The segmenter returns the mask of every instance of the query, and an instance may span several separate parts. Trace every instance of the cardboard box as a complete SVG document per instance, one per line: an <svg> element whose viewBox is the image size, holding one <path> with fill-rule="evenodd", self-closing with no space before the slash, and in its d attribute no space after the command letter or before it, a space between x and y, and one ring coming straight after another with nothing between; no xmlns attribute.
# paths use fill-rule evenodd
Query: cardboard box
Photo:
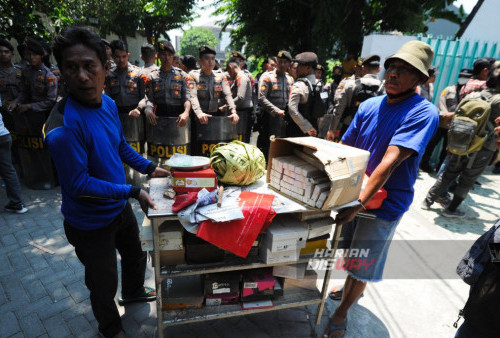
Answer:
<svg viewBox="0 0 500 338"><path fill-rule="evenodd" d="M321 166L330 179L330 189L325 201L320 209L326 210L357 200L361 189L362 180L369 158L369 152L367 151L344 145L313 137L298 137L294 138L278 138L271 142L266 183L270 183L270 173L273 158L283 156L294 154L294 149L302 150L309 149L305 153L316 162L310 164L317 166ZM303 203L301 199L299 202Z"/></svg>
<svg viewBox="0 0 500 338"><path fill-rule="evenodd" d="M224 273L206 274L204 277L204 291L205 295L235 294L240 294L240 286L241 276L240 272L226 272Z"/></svg>
<svg viewBox="0 0 500 338"><path fill-rule="evenodd" d="M272 298L274 295L275 278L272 274L272 268L265 268L263 269L259 269L247 270L243 271L242 276L242 280L241 301L255 301L259 300Z"/></svg>
<svg viewBox="0 0 500 338"><path fill-rule="evenodd" d="M160 251L160 265L163 266L172 266L184 264L186 263L185 258L185 249L181 249L181 250ZM152 251L149 252L149 253L151 257L152 266L155 267L155 265Z"/></svg>
<svg viewBox="0 0 500 338"><path fill-rule="evenodd" d="M311 220L325 218L330 216L332 211L328 210L326 211L313 211L297 213L293 213L292 215L302 221L306 221Z"/></svg>
<svg viewBox="0 0 500 338"><path fill-rule="evenodd" d="M221 305L238 304L240 300L240 294L238 293L233 293L229 294L225 294L207 295L205 297L205 305L208 306L217 306Z"/></svg>
<svg viewBox="0 0 500 338"><path fill-rule="evenodd" d="M197 275L191 276L184 276L168 278L162 282L162 309L167 310L191 308L198 308L202 307L204 298L202 288L201 276Z"/></svg>
<svg viewBox="0 0 500 338"><path fill-rule="evenodd" d="M189 264L202 264L219 262L223 261L225 255L223 250L210 243L203 240L195 235L188 232L184 232L184 243L186 251L186 262Z"/></svg>
<svg viewBox="0 0 500 338"><path fill-rule="evenodd" d="M311 255L315 253L317 249L318 250L326 249L328 245L328 240L330 239L326 238L328 239L320 239L311 241L307 240L306 245L303 249L300 250L300 256L305 255Z"/></svg>
<svg viewBox="0 0 500 338"><path fill-rule="evenodd" d="M160 239L159 243L160 247L160 250L180 250L184 249L182 237L184 229L181 224L177 221L166 221L161 224L159 228L160 234ZM153 231L151 226L151 222L146 216L140 228L139 239L140 237L141 245L143 251L153 251Z"/></svg>
<svg viewBox="0 0 500 338"><path fill-rule="evenodd" d="M280 277L275 277L274 296L275 297L279 297L283 296L284 292L283 288L284 282L284 278Z"/></svg>
<svg viewBox="0 0 500 338"><path fill-rule="evenodd" d="M178 193L193 192L197 192L204 188L205 188L209 191L215 190L217 187L217 182L216 175L213 169L209 168L208 169L193 171L172 171L172 177L173 187L174 191Z"/></svg>
<svg viewBox="0 0 500 338"><path fill-rule="evenodd" d="M307 264L308 263L303 263L299 264L286 265L274 266L273 269L273 275L277 277L292 278L299 279L303 278L306 270Z"/></svg>
<svg viewBox="0 0 500 338"><path fill-rule="evenodd" d="M326 234L330 234L331 231L334 223L334 219L331 217L327 217L319 219L306 221L307 227L308 225L308 230L309 230L307 239L315 238L318 237L322 236Z"/></svg>
<svg viewBox="0 0 500 338"><path fill-rule="evenodd" d="M259 251L259 256L265 264L284 263L288 262L292 263L297 261L299 257L299 250L286 251L276 252L272 252L265 247L261 247Z"/></svg>
<svg viewBox="0 0 500 338"><path fill-rule="evenodd" d="M317 284L317 277L318 279L317 273L313 270L306 270L306 272L303 278L302 279L286 278L284 284L284 292L289 289L298 288L302 288L312 290L316 290L318 289Z"/></svg>
<svg viewBox="0 0 500 338"><path fill-rule="evenodd" d="M282 214L276 216L264 235L263 246L273 252L279 252L284 251L299 250L304 247L309 231L306 223L302 222L290 215Z"/></svg>

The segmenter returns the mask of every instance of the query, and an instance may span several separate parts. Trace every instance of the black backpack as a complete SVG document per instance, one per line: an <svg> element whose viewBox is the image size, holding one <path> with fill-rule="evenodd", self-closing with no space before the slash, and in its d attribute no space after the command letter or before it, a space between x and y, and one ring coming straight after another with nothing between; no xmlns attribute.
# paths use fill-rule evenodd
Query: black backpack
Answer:
<svg viewBox="0 0 500 338"><path fill-rule="evenodd" d="M500 304L500 269L498 244L493 243L494 239L498 236L497 232L500 226L500 220L497 220L496 224L488 231L477 239L457 267L457 272L462 279L471 286L470 293L463 310L460 310L458 320L453 324L456 328L461 316L476 329L479 330L483 337L498 337L498 332L500 332L500 311L498 311L498 304Z"/></svg>
<svg viewBox="0 0 500 338"><path fill-rule="evenodd" d="M309 90L309 94L307 103L305 103L306 111L303 115L308 120L314 119L315 120L325 115L327 108L328 93L323 90L323 86L321 80L316 84L312 84L306 79L301 78L301 79L296 80L305 83ZM323 96L320 94L325 93Z"/></svg>
<svg viewBox="0 0 500 338"><path fill-rule="evenodd" d="M351 103L348 109L348 113L344 115L343 120L348 116L354 116L360 104L364 101L370 98L380 95L379 90L380 92L380 83L375 85L370 85L362 83L360 79L355 79L355 88L352 96Z"/></svg>

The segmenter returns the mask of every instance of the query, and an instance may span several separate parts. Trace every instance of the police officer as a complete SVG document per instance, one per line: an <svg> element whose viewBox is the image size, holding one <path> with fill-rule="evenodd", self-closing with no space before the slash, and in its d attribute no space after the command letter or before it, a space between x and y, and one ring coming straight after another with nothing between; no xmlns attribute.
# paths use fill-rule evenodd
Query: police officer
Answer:
<svg viewBox="0 0 500 338"><path fill-rule="evenodd" d="M362 64L362 77L358 79L352 78L348 78L341 81L335 93L333 112L334 116L327 133L326 139L332 141L336 138L341 137L350 124L355 113L360 103L370 97L380 95L381 82L377 76L380 70L380 56L374 54L363 59ZM360 95L361 92L365 94Z"/></svg>
<svg viewBox="0 0 500 338"><path fill-rule="evenodd" d="M222 72L214 72L216 50L209 46L201 46L199 49L199 62L201 69L191 71L189 74L189 81L188 85L189 91L189 99L192 105L193 110L200 124L208 124L210 118L214 115L223 115L226 114L218 109L227 103L229 113L227 118L231 119L233 124L237 124L239 119L231 94L230 88Z"/></svg>
<svg viewBox="0 0 500 338"><path fill-rule="evenodd" d="M243 141L248 143L250 139L250 135L253 107L252 90L251 81L245 72L241 69L239 60L233 56L227 63L227 71L232 81L231 89L232 95L240 120L240 124L242 123L241 119L244 119L246 123L244 125L245 129L240 129L243 135Z"/></svg>
<svg viewBox="0 0 500 338"><path fill-rule="evenodd" d="M276 69L263 73L259 80L259 86L258 98L262 119L259 123L259 135L257 140L257 144L267 159L270 143L270 136L285 137L285 112L287 108L289 94L289 90L293 83L293 78L286 72L289 70L292 59L291 54L287 51L278 51Z"/></svg>
<svg viewBox="0 0 500 338"><path fill-rule="evenodd" d="M105 84L105 93L111 97L115 102L118 108L119 114L127 114L131 117L138 118L141 114L139 107L139 102L144 98L145 92L145 84L140 75L140 69L129 63L130 54L125 43L119 40L114 40L110 43L116 68L109 71Z"/></svg>
<svg viewBox="0 0 500 338"><path fill-rule="evenodd" d="M132 148L141 154L143 153L144 131L144 121L141 112L145 106L145 83L139 68L129 63L130 54L125 43L119 40L114 40L110 43L116 68L110 70L105 82L105 93L113 99L117 106L120 120L125 138ZM131 171L127 169L129 175L136 175L135 171ZM128 181L132 183L135 178L127 177Z"/></svg>
<svg viewBox="0 0 500 338"><path fill-rule="evenodd" d="M145 113L147 121L152 125L156 125L156 116L173 117L178 117L177 122L177 127L184 127L189 119L191 104L188 98L188 92L186 78L186 74L180 69L173 66L173 61L175 53L175 49L169 41L162 41L158 43L159 57L161 64L161 68L154 70L148 75L146 91L146 104Z"/></svg>
<svg viewBox="0 0 500 338"><path fill-rule="evenodd" d="M318 62L317 55L312 52L304 52L296 55L295 60L298 64L297 71L297 81L293 84L288 105L288 110L289 114L287 117L287 137L307 136L317 136L317 119L313 117L313 112L311 111L312 105L308 104L312 98L311 94L317 81L314 72L316 66Z"/></svg>
<svg viewBox="0 0 500 338"><path fill-rule="evenodd" d="M213 144L223 141L227 141L234 137L224 132L216 137L211 130L209 126L203 126L211 124L210 119L214 116L225 116L235 125L239 122L239 118L231 93L227 78L221 70L214 70L216 63L215 56L216 50L209 46L201 46L199 49L199 63L202 69L190 71L188 84L189 92L189 98L191 102L193 111L196 116L197 123L193 125L195 129L195 154L207 155ZM232 131L236 137L236 127ZM208 144L203 143L209 140Z"/></svg>
<svg viewBox="0 0 500 338"><path fill-rule="evenodd" d="M194 56L190 55L184 55L182 59L181 66L180 68L185 72L188 73L193 70L197 69L196 63L196 59Z"/></svg>
<svg viewBox="0 0 500 338"><path fill-rule="evenodd" d="M240 67L247 76L250 79L252 88L256 87L255 86L255 80L253 76L247 68L245 63L246 59L245 55L240 52L236 51L233 51L231 56L238 59L240 63Z"/></svg>
<svg viewBox="0 0 500 338"><path fill-rule="evenodd" d="M317 80L322 82L323 80L324 68L321 64L317 64L315 68L315 69L314 73Z"/></svg>
<svg viewBox="0 0 500 338"><path fill-rule="evenodd" d="M30 65L30 59L29 61L30 56L29 51L26 47L25 41L17 46L17 50L21 58L21 61L15 65L22 69Z"/></svg>
<svg viewBox="0 0 500 338"><path fill-rule="evenodd" d="M17 65L13 65L12 60L14 49L12 45L5 39L0 39L0 95L3 105L1 109L0 108L5 126L12 134L14 125L11 113L7 109L10 104L14 101L19 94L21 89L21 75L22 77L21 67Z"/></svg>
<svg viewBox="0 0 500 338"><path fill-rule="evenodd" d="M50 44L46 42L42 42L42 44L44 51L43 62L51 71L56 77L57 78L58 90L58 97L60 97L64 96L64 87L62 83L61 82L61 74L59 69L57 65L51 62L52 49Z"/></svg>
<svg viewBox="0 0 500 338"><path fill-rule="evenodd" d="M157 55L156 50L154 46L148 43L144 43L141 47L141 58L144 62L144 66L140 69L141 75L147 77L150 73L159 68L154 62L155 62Z"/></svg>
<svg viewBox="0 0 500 338"><path fill-rule="evenodd" d="M113 55L110 42L109 41L105 39L101 39L101 40L105 47L108 60L110 68L110 70L113 70L116 66L116 65L113 59Z"/></svg>
<svg viewBox="0 0 500 338"><path fill-rule="evenodd" d="M58 85L56 76L44 65L42 59L45 52L40 42L30 38L27 38L25 44L30 56L30 67L25 67L22 71L22 84L20 94L9 106L9 110L23 113L29 110L34 112L43 114L47 116L53 106L56 102Z"/></svg>

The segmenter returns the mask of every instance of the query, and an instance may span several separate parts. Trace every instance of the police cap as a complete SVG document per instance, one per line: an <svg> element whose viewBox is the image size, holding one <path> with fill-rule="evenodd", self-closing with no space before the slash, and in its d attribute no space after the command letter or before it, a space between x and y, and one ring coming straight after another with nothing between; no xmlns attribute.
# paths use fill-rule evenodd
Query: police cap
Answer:
<svg viewBox="0 0 500 338"><path fill-rule="evenodd" d="M185 55L182 60L182 62L189 70L196 69L196 60L194 56L190 55Z"/></svg>
<svg viewBox="0 0 500 338"><path fill-rule="evenodd" d="M292 62L292 58L291 54L288 51L282 50L278 52L277 57L277 58L289 60L291 62Z"/></svg>
<svg viewBox="0 0 500 338"><path fill-rule="evenodd" d="M294 61L298 63L300 65L313 66L311 67L315 68L318 62L318 59L316 54L312 52L302 52L304 53L297 54Z"/></svg>
<svg viewBox="0 0 500 338"><path fill-rule="evenodd" d="M315 68L315 70L317 70L324 71L324 67L320 64L317 64Z"/></svg>
<svg viewBox="0 0 500 338"><path fill-rule="evenodd" d="M106 46L110 48L111 48L111 45L109 41L103 38L101 38L101 42Z"/></svg>
<svg viewBox="0 0 500 338"><path fill-rule="evenodd" d="M245 55L240 52L236 51L233 51L232 53L232 57L235 57L243 60L244 62L246 59Z"/></svg>
<svg viewBox="0 0 500 338"><path fill-rule="evenodd" d="M17 45L19 46L16 47L18 52L21 56L22 58L23 53L26 48L26 46L25 42L22 43Z"/></svg>
<svg viewBox="0 0 500 338"><path fill-rule="evenodd" d="M141 53L143 54L152 53L156 53L156 49L155 48L152 44L146 43L144 43L141 47Z"/></svg>
<svg viewBox="0 0 500 338"><path fill-rule="evenodd" d="M471 78L473 74L473 70L469 68L462 68L459 73L459 77L462 78L467 78L467 79Z"/></svg>
<svg viewBox="0 0 500 338"><path fill-rule="evenodd" d="M0 39L0 46L4 47L8 49L12 52L14 51L14 49L12 45L11 46L10 42L5 39Z"/></svg>
<svg viewBox="0 0 500 338"><path fill-rule="evenodd" d="M44 49L41 43L36 40L32 38L27 38L25 41L25 42L27 49L36 54L44 56Z"/></svg>
<svg viewBox="0 0 500 338"><path fill-rule="evenodd" d="M209 46L205 45L200 47L199 48L199 55L200 57L205 54L217 55L215 49Z"/></svg>
<svg viewBox="0 0 500 338"><path fill-rule="evenodd" d="M175 54L175 50L171 42L166 40L161 40L163 41L158 42L158 50L159 52L166 51L171 52L169 53Z"/></svg>
<svg viewBox="0 0 500 338"><path fill-rule="evenodd" d="M363 66L376 67L380 66L380 61L381 59L379 55L373 54L374 55L370 55L362 59L362 64Z"/></svg>

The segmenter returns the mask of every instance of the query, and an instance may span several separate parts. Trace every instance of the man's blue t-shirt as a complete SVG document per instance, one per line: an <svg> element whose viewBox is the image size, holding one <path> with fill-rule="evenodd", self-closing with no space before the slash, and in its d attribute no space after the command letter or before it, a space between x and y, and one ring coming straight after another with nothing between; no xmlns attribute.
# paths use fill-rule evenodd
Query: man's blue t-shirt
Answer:
<svg viewBox="0 0 500 338"><path fill-rule="evenodd" d="M57 105L52 111L44 127L45 141L48 146L56 167L62 194L62 203L61 210L65 219L71 226L83 230L92 230L102 228L110 224L123 210L130 195L131 186L125 183L125 175L122 162L126 163L141 173L145 173L151 163L136 152L129 146L124 137L116 106L112 99L103 94L101 106L93 108L84 107L69 96L65 104L61 101L58 105L64 104L64 111L59 111Z"/></svg>
<svg viewBox="0 0 500 338"><path fill-rule="evenodd" d="M392 104L387 103L387 95L380 96L364 101L360 106L342 140L344 144L370 151L370 156L366 172L369 176L381 162L385 153L390 145L413 149L416 154L403 161L394 171L384 186L387 191L388 195L381 207L373 212L379 218L390 220L395 220L401 217L403 213L407 211L413 200L414 186L418 173L419 163L428 143L437 129L439 116L437 108L427 100L416 94L406 100Z"/></svg>

